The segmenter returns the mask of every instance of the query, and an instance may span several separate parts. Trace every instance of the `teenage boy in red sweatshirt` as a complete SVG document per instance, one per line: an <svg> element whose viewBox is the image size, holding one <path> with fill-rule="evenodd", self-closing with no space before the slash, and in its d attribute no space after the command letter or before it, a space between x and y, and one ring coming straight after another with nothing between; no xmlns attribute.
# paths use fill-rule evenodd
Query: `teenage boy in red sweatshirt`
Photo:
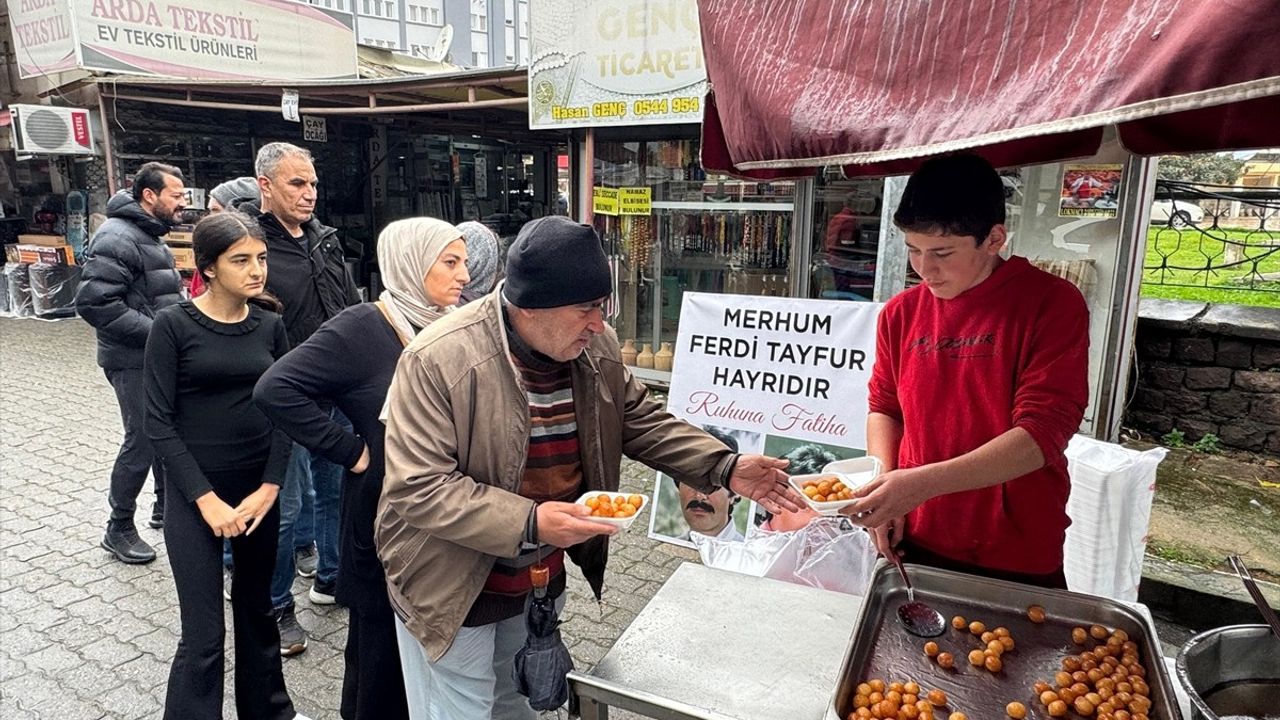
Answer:
<svg viewBox="0 0 1280 720"><path fill-rule="evenodd" d="M878 319L876 360L869 386L868 453L880 457L886 471L862 490L860 501L845 510L871 529L881 553L899 552L907 561L1050 587L1065 588L1063 554L1069 481L1064 453L1068 440L1080 425L1087 402L1088 310L1080 292L1070 283L1032 267L1024 257L1000 258L1006 237L1003 185L991 165L975 155L955 155L927 160L910 178L893 221L905 233L910 262L923 283L890 299Z"/></svg>

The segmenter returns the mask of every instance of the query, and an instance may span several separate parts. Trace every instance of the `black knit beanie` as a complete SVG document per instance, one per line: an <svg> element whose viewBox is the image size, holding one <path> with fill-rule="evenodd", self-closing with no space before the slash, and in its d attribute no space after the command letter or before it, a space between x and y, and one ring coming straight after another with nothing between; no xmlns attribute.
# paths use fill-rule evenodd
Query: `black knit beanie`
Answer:
<svg viewBox="0 0 1280 720"><path fill-rule="evenodd" d="M508 302L517 307L528 309L554 308L590 302L612 294L610 269L597 233L591 226L577 223L564 216L549 216L528 222L519 232L508 252L505 283L503 293Z"/></svg>

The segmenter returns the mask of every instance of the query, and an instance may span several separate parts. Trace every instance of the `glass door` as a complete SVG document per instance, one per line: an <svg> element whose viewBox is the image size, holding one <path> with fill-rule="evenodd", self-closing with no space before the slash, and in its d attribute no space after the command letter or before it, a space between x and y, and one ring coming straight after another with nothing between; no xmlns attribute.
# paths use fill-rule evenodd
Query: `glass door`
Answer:
<svg viewBox="0 0 1280 720"><path fill-rule="evenodd" d="M648 214L631 215L595 213L595 223L612 266L615 288L608 315L623 344L625 360L634 348L636 374L646 379L664 380L677 334L683 294L689 292L789 296L795 186L792 182L747 182L705 173L698 163L698 140L686 139L595 143L595 186L604 189L649 188Z"/></svg>

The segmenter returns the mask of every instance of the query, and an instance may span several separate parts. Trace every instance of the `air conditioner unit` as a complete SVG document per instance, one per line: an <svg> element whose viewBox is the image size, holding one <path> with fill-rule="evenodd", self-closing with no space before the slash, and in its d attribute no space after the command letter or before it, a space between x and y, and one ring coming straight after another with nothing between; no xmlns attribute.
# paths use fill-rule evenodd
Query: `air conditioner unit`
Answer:
<svg viewBox="0 0 1280 720"><path fill-rule="evenodd" d="M15 153L20 156L41 155L95 155L91 128L89 111L84 109L52 106L15 104L10 106L13 122L13 135L15 143Z"/></svg>

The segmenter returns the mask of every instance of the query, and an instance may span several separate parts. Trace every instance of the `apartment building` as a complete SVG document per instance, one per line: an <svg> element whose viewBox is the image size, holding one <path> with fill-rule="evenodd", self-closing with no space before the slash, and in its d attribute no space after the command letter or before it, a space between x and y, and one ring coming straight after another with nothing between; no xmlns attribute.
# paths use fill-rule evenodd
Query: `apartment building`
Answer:
<svg viewBox="0 0 1280 720"><path fill-rule="evenodd" d="M530 52L529 29L529 0L307 0L310 4L353 13L356 19L356 38L360 44L387 49L429 59L447 61L466 68L484 68L520 65L528 62Z"/></svg>

